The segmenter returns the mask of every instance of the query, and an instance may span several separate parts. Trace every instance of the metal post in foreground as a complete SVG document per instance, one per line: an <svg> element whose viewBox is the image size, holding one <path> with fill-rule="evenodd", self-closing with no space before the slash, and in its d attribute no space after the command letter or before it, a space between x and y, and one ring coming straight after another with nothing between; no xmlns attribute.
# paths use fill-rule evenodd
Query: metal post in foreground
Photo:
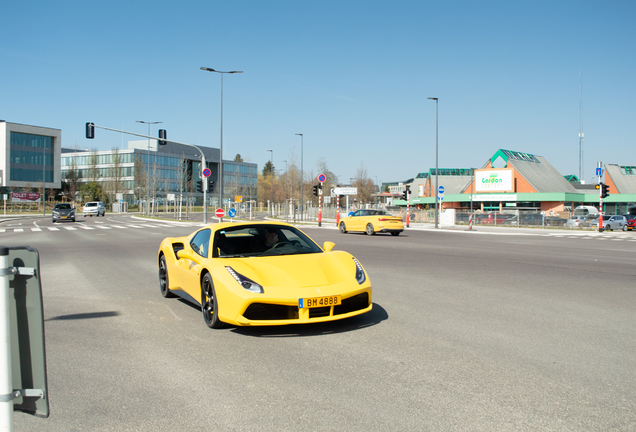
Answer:
<svg viewBox="0 0 636 432"><path fill-rule="evenodd" d="M12 374L11 353L9 291L9 249L6 247L0 247L0 396L9 397L13 392ZM0 428L9 432L13 431L13 397L8 400L4 400L0 401Z"/></svg>

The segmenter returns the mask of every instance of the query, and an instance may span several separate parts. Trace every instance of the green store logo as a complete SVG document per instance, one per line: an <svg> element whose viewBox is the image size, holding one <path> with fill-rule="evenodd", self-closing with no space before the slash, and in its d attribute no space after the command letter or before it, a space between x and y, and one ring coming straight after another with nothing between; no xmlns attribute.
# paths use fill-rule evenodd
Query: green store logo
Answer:
<svg viewBox="0 0 636 432"><path fill-rule="evenodd" d="M504 181L502 179L498 178L498 173L494 173L490 174L489 178L483 178L482 181L483 184L490 184L492 185L496 184L500 184Z"/></svg>

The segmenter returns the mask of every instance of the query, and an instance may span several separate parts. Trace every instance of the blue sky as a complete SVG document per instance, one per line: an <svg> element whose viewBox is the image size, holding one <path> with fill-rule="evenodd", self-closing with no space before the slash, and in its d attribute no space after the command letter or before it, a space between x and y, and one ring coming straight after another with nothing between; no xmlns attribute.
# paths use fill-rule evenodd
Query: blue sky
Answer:
<svg viewBox="0 0 636 432"><path fill-rule="evenodd" d="M281 170L294 155L300 164L300 133L304 134L304 172L317 175L316 164L321 157L344 184L364 165L370 178L380 182L405 180L435 166L435 103L427 97L439 97L439 168L479 168L500 148L542 155L562 174L579 174L579 86L582 73L584 149L584 178L590 183L597 161L636 166L634 127L636 120L636 3L632 1L248 1L23 1L3 2L3 24L0 28L0 120L62 129L63 147L111 149L136 138L98 129L95 141L84 138L85 122L146 134L147 127L134 121L162 121L170 139L218 148L220 120L220 75L199 70L203 66L221 70L242 70L244 74L224 76L224 155L227 160L238 153L261 168L274 149L274 165Z"/></svg>

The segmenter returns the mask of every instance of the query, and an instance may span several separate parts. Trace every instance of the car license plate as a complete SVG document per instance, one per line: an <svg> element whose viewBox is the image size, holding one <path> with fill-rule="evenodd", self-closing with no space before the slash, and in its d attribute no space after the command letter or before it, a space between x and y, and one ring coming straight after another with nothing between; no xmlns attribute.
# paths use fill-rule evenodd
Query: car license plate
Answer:
<svg viewBox="0 0 636 432"><path fill-rule="evenodd" d="M304 308L331 307L330 306L341 305L341 296L337 296L332 296L309 298L303 298L299 299L298 307L301 309Z"/></svg>

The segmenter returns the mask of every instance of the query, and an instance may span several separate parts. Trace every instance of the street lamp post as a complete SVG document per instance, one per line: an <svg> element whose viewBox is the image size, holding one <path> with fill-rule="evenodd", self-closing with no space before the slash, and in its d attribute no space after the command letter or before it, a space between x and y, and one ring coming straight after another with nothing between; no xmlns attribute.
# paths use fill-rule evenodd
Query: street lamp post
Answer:
<svg viewBox="0 0 636 432"><path fill-rule="evenodd" d="M288 196L288 175L287 160L283 161L285 164L285 200L287 200Z"/></svg>
<svg viewBox="0 0 636 432"><path fill-rule="evenodd" d="M435 169L435 189L434 193L435 201L435 227L437 230L439 221L438 218L438 202L439 200L437 196L439 192L438 177L438 98L429 97L428 99L435 101L436 105L436 146Z"/></svg>
<svg viewBox="0 0 636 432"><path fill-rule="evenodd" d="M148 210L148 215L150 215L150 206L149 202L150 188L149 174L150 170L150 138L148 138L147 157L147 198L146 202ZM148 125L148 136L152 135L151 134L151 125L161 124L163 122L152 122L140 121L136 121L136 122Z"/></svg>
<svg viewBox="0 0 636 432"><path fill-rule="evenodd" d="M272 217L274 216L273 209L273 150L265 150L271 153L270 164L270 172L271 190L270 211Z"/></svg>
<svg viewBox="0 0 636 432"><path fill-rule="evenodd" d="M220 140L218 174L219 200L219 204L220 208L223 208L223 163L222 159L223 155L223 74L230 74L243 73L243 71L218 71L211 68L202 67L199 69L206 71L213 72L221 74L221 82L220 105Z"/></svg>
<svg viewBox="0 0 636 432"><path fill-rule="evenodd" d="M303 184L304 180L303 165L303 142L304 138L303 134L294 134L300 136L301 136L301 220L304 220L304 211L303 192Z"/></svg>

